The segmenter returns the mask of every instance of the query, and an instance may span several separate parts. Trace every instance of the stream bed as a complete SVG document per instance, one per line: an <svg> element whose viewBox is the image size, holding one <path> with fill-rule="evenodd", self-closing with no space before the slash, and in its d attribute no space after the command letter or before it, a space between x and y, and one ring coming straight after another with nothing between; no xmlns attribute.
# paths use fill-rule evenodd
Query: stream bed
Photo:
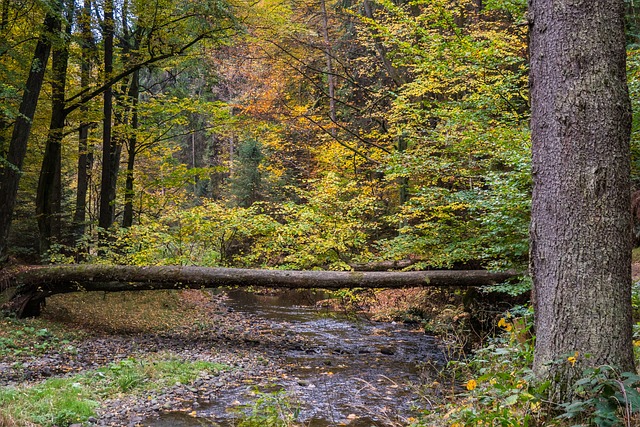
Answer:
<svg viewBox="0 0 640 427"><path fill-rule="evenodd" d="M270 334L286 336L291 344L277 349L262 349L258 339L255 344L255 353L265 352L265 358L277 358L280 368L278 376L259 378L226 389L211 401L199 403L195 412L167 412L143 421L142 425L152 427L235 426L240 413L250 413L260 400L281 406L282 411L294 415L296 421L310 427L325 427L339 425L358 427L401 425L427 403L419 398L420 369L425 363L434 365L443 364L443 357L434 338L428 335L417 325L373 322L365 318L353 319L341 313L318 307L316 303L323 298L322 294L294 291L272 295L265 295L231 289L225 302L229 309L253 318L262 329L266 324Z"/></svg>

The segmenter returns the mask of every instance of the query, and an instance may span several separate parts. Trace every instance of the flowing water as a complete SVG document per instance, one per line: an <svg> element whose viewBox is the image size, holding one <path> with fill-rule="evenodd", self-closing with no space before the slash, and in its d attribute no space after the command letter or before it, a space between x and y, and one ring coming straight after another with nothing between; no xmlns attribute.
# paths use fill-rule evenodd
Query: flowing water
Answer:
<svg viewBox="0 0 640 427"><path fill-rule="evenodd" d="M311 427L323 427L345 424L355 427L397 425L414 415L418 406L425 407L425 401L419 401L417 390L420 380L420 365L442 363L442 355L433 337L425 334L419 327L351 319L341 314L317 308L315 303L323 295L306 292L289 292L275 296L259 295L238 290L228 291L227 306L268 323L273 332L293 339L294 344L281 349L279 356L283 363L281 373L275 380L271 378L256 385L239 385L227 392L213 403L202 404L198 409L198 419L179 412L166 413L143 424L152 427L185 427L209 425L231 426L236 424L237 411L228 411L229 407L249 405L261 396L272 396L280 391L291 402L288 411L295 411L298 422Z"/></svg>

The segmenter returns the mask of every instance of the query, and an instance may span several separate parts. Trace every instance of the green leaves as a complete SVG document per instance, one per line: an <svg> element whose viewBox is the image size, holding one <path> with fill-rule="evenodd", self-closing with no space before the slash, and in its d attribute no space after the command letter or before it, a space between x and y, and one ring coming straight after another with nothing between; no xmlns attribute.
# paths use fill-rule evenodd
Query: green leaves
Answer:
<svg viewBox="0 0 640 427"><path fill-rule="evenodd" d="M636 373L626 372L620 372L613 367L605 365L598 367L585 369L580 379L575 382L574 387L575 398L570 402L562 403L558 406L564 411L557 419L570 419L589 423L601 427L622 426L625 420L630 421L628 417L640 413L640 394L637 389L640 384L640 377Z"/></svg>
<svg viewBox="0 0 640 427"><path fill-rule="evenodd" d="M398 236L378 241L379 251L392 260L415 255L423 259L415 268L478 264L492 268L519 267L525 264L528 254L528 231L530 189L527 76L525 35L514 24L524 10L524 1L497 1L478 9L465 0L453 1L414 1L405 7L386 0L379 2L376 19L363 19L361 24L381 37L395 66L407 71L410 79L396 90L387 118L390 124L390 134L407 141L407 149L394 151L384 156L382 168L390 191L398 180L408 180L410 200L386 218L389 227L398 227Z"/></svg>

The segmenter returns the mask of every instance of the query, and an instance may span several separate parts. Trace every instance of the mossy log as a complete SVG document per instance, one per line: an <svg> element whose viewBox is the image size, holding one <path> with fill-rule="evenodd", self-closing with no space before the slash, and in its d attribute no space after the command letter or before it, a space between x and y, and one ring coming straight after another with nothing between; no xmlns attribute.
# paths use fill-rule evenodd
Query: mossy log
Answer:
<svg viewBox="0 0 640 427"><path fill-rule="evenodd" d="M15 293L4 308L19 317L39 316L41 306L47 297L55 294L85 291L103 291L108 292L144 290L202 288L233 286L260 286L276 288L320 289L365 288L400 288L430 286L458 287L491 285L505 281L520 274L514 271L494 272L478 270L415 271L411 272L362 272L304 271L247 269L170 266L151 266L147 267L98 265L66 265L60 266L35 267L18 272L5 280L4 287L15 287Z"/></svg>

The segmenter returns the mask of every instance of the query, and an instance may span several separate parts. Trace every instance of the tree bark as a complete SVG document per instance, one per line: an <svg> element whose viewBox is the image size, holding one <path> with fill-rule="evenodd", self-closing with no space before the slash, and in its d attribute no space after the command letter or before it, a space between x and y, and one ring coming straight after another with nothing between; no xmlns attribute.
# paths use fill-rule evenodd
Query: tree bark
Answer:
<svg viewBox="0 0 640 427"><path fill-rule="evenodd" d="M115 196L112 191L115 186L115 182L116 177L113 170L113 159L116 149L112 136L113 94L112 86L108 86L104 92L103 117L103 131L102 168L100 192L99 225L101 229L101 240L105 239L107 231L112 225L114 220L115 206L114 208ZM113 72L114 23L113 0L106 0L104 7L104 65L105 81L108 81Z"/></svg>
<svg viewBox="0 0 640 427"><path fill-rule="evenodd" d="M88 117L88 107L86 103L80 107L81 115L81 122L79 130L78 143L78 157L76 203L73 222L74 236L76 242L80 241L85 232L87 197L91 170L93 162L93 153L89 146L89 133L90 125ZM90 56L90 50L95 45L91 29L91 0L84 0L83 8L79 20L81 30L82 38L81 77L81 88L83 91L88 90L90 84L92 63Z"/></svg>
<svg viewBox="0 0 640 427"><path fill-rule="evenodd" d="M0 264L7 256L7 244L24 160L27 150L27 145L40 93L44 79L45 72L52 45L51 38L57 27L59 21L54 11L46 15L44 22L44 28L38 39L19 110L13 129L8 152L6 157L0 165Z"/></svg>
<svg viewBox="0 0 640 427"><path fill-rule="evenodd" d="M517 276L516 272L492 272L479 270L392 272L346 272L324 271L299 271L163 266L139 267L131 266L83 265L69 265L35 268L20 272L5 281L5 287L17 286L14 296L5 308L21 317L38 315L40 305L46 297L56 294L83 291L105 291L109 292L139 290L178 289L230 286L261 286L277 288L319 288L330 289L353 288L400 288L424 286L482 286L496 284Z"/></svg>
<svg viewBox="0 0 640 427"><path fill-rule="evenodd" d="M139 123L138 116L138 108L140 87L139 82L139 72L135 71L132 76L131 87L129 92L129 96L131 104L131 133L127 139L127 165L125 189L125 200L122 226L126 228L133 226L133 211L134 185L134 170L137 151L137 133Z"/></svg>
<svg viewBox="0 0 640 427"><path fill-rule="evenodd" d="M631 112L626 80L625 60L624 5L623 0L530 0L530 16L532 168L534 184L532 206L530 261L534 287L534 302L537 336L535 350L534 370L538 377L551 382L550 395L552 401L563 402L571 398L573 382L587 366L612 365L626 371L635 371L631 339L631 257L630 164L629 144ZM571 356L578 356L575 366L566 359Z"/></svg>
<svg viewBox="0 0 640 427"><path fill-rule="evenodd" d="M40 243L39 248L41 255L48 251L52 242L61 238L61 203L62 199L61 170L61 147L66 118L65 107L65 93L69 53L69 44L71 39L72 23L75 6L74 1L67 1L65 16L67 21L64 40L60 41L54 49L52 56L52 107L50 125L40 172L36 197L36 214L39 232ZM61 31L61 19L57 31Z"/></svg>

